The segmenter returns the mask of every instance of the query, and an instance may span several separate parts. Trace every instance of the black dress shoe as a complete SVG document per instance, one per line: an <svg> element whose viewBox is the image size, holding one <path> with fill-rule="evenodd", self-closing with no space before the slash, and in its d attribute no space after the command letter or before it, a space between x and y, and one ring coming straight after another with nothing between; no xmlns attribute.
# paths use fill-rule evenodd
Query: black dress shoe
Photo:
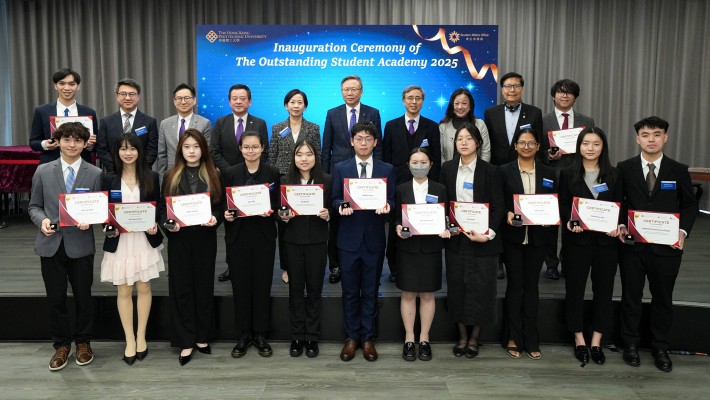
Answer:
<svg viewBox="0 0 710 400"><path fill-rule="evenodd" d="M182 367L191 361L192 353L190 354L185 356L179 355L179 363Z"/></svg>
<svg viewBox="0 0 710 400"><path fill-rule="evenodd" d="M547 278L554 280L559 280L560 276L559 271L558 273L557 267L548 267L546 273L544 274L548 277Z"/></svg>
<svg viewBox="0 0 710 400"><path fill-rule="evenodd" d="M588 364L590 359L590 353L588 347L585 345L578 345L580 346L575 346L574 351L575 356L577 360L583 364Z"/></svg>
<svg viewBox="0 0 710 400"><path fill-rule="evenodd" d="M499 262L497 270L497 279L500 280L504 279L505 277L505 270L502 262Z"/></svg>
<svg viewBox="0 0 710 400"><path fill-rule="evenodd" d="M340 282L341 278L341 274L340 267L334 267L331 271L329 277L329 281L332 285L333 284Z"/></svg>
<svg viewBox="0 0 710 400"><path fill-rule="evenodd" d="M230 276L230 271L228 267L223 273L218 276L218 281L221 282L230 281L231 277Z"/></svg>
<svg viewBox="0 0 710 400"><path fill-rule="evenodd" d="M430 361L432 358L432 353L430 344L426 341L422 341L419 345L418 358L423 361Z"/></svg>
<svg viewBox="0 0 710 400"><path fill-rule="evenodd" d="M211 348L208 344L206 347L200 347L196 345L195 347L197 350L199 352L203 354L208 354L208 355L212 354Z"/></svg>
<svg viewBox="0 0 710 400"><path fill-rule="evenodd" d="M290 356L293 357L298 357L302 355L304 349L303 346L302 342L301 342L297 340L293 340L291 343L290 348Z"/></svg>
<svg viewBox="0 0 710 400"><path fill-rule="evenodd" d="M466 346L465 351L465 356L468 358L475 358L479 353L477 344L472 344L470 343Z"/></svg>
<svg viewBox="0 0 710 400"><path fill-rule="evenodd" d="M273 352L271 347L266 340L263 335L259 335L255 337L254 341L254 345L257 349L259 355L263 357L267 357L271 356Z"/></svg>
<svg viewBox="0 0 710 400"><path fill-rule="evenodd" d="M397 273L395 272L391 272L389 276L389 282L394 283L396 283L397 277Z"/></svg>
<svg viewBox="0 0 710 400"><path fill-rule="evenodd" d="M313 358L317 357L319 353L319 349L318 342L316 341L307 341L305 346L306 352L306 356L309 358Z"/></svg>
<svg viewBox="0 0 710 400"><path fill-rule="evenodd" d="M132 356L129 357L124 354L123 358L122 359L126 364L130 366L133 365L137 358L137 356L136 355Z"/></svg>
<svg viewBox="0 0 710 400"><path fill-rule="evenodd" d="M664 372L672 372L672 362L669 356L667 351L654 350L652 353L655 361L655 366L660 370Z"/></svg>
<svg viewBox="0 0 710 400"><path fill-rule="evenodd" d="M412 342L405 342L403 349L402 356L403 359L407 361L415 361L416 359L416 351L415 344Z"/></svg>
<svg viewBox="0 0 710 400"><path fill-rule="evenodd" d="M232 357L237 358L241 357L245 355L249 346L253 343L250 335L243 335L234 347L231 353Z"/></svg>
<svg viewBox="0 0 710 400"><path fill-rule="evenodd" d="M603 365L605 362L605 356L601 347L596 346L592 346L591 349L591 360L600 365Z"/></svg>
<svg viewBox="0 0 710 400"><path fill-rule="evenodd" d="M459 347L459 345L455 345L453 348L453 352L454 356L459 357L464 356L466 352L466 348L465 344L464 347Z"/></svg>
<svg viewBox="0 0 710 400"><path fill-rule="evenodd" d="M636 367L640 366L640 360L637 345L633 344L628 344L624 350L623 354L623 358L626 363L631 366Z"/></svg>

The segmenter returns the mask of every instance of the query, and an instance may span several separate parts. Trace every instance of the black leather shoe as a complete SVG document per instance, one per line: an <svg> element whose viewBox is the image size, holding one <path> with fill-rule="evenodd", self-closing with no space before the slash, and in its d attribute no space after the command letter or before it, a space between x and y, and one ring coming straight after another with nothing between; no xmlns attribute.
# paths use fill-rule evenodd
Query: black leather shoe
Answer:
<svg viewBox="0 0 710 400"><path fill-rule="evenodd" d="M254 345L257 349L259 355L263 357L267 357L271 356L273 352L271 347L266 340L263 335L257 335L254 340Z"/></svg>
<svg viewBox="0 0 710 400"><path fill-rule="evenodd" d="M329 277L329 281L332 285L333 284L340 282L341 278L341 274L340 267L334 267L331 271Z"/></svg>
<svg viewBox="0 0 710 400"><path fill-rule="evenodd" d="M137 358L137 356L136 355L132 356L129 357L124 355L122 359L127 365L132 366L136 360Z"/></svg>
<svg viewBox="0 0 710 400"><path fill-rule="evenodd" d="M136 358L140 361L141 361L147 357L148 353L148 349L147 346L145 350L141 352L137 352L136 354Z"/></svg>
<svg viewBox="0 0 710 400"><path fill-rule="evenodd" d="M241 357L245 355L248 347L252 345L253 341L250 335L243 335L233 349L231 353L232 357L237 358Z"/></svg>
<svg viewBox="0 0 710 400"><path fill-rule="evenodd" d="M638 352L638 347L634 344L628 344L624 350L623 354L623 358L626 363L631 366L636 367L640 366L640 360Z"/></svg>
<svg viewBox="0 0 710 400"><path fill-rule="evenodd" d="M462 345L465 347L459 347L459 345L455 345L453 348L453 352L454 356L459 357L464 356L466 352L466 345Z"/></svg>
<svg viewBox="0 0 710 400"><path fill-rule="evenodd" d="M430 361L432 358L432 353L430 344L426 341L422 341L419 345L418 358L423 361Z"/></svg>
<svg viewBox="0 0 710 400"><path fill-rule="evenodd" d="M497 279L500 280L504 279L505 277L505 270L502 262L499 262L497 270Z"/></svg>
<svg viewBox="0 0 710 400"><path fill-rule="evenodd" d="M200 347L196 345L195 348L199 352L203 354L208 354L208 355L212 354L211 348L208 344L206 347Z"/></svg>
<svg viewBox="0 0 710 400"><path fill-rule="evenodd" d="M405 342L402 353L402 358L407 361L415 361L416 359L416 351L415 344L412 342Z"/></svg>
<svg viewBox="0 0 710 400"><path fill-rule="evenodd" d="M588 364L590 359L590 353L588 347L585 345L578 345L580 346L575 346L574 351L575 356L577 360L583 364Z"/></svg>
<svg viewBox="0 0 710 400"><path fill-rule="evenodd" d="M218 281L221 282L229 281L231 280L229 267L223 273L218 276Z"/></svg>
<svg viewBox="0 0 710 400"><path fill-rule="evenodd" d="M466 346L465 351L465 356L468 358L475 358L479 353L478 349L478 345L470 343Z"/></svg>
<svg viewBox="0 0 710 400"><path fill-rule="evenodd" d="M179 355L179 363L182 367L191 361L192 353L190 354L185 356Z"/></svg>
<svg viewBox="0 0 710 400"><path fill-rule="evenodd" d="M668 352L664 350L663 351L655 350L652 352L655 362L655 366L660 370L664 372L672 372L672 362L669 357Z"/></svg>
<svg viewBox="0 0 710 400"><path fill-rule="evenodd" d="M592 346L591 349L591 358L596 364L603 365L605 362L605 356L601 347L596 346Z"/></svg>
<svg viewBox="0 0 710 400"><path fill-rule="evenodd" d="M305 346L306 352L306 356L309 358L313 358L317 357L319 353L319 349L318 342L316 341L307 341Z"/></svg>
<svg viewBox="0 0 710 400"><path fill-rule="evenodd" d="M303 349L303 344L297 340L293 340L291 343L290 348L290 356L293 357L298 357L302 355L304 348Z"/></svg>
<svg viewBox="0 0 710 400"><path fill-rule="evenodd" d="M560 276L559 271L558 273L557 267L548 267L546 272L545 274L547 278L554 280L559 280Z"/></svg>
<svg viewBox="0 0 710 400"><path fill-rule="evenodd" d="M388 279L390 283L396 283L397 277L397 273L395 272L391 272Z"/></svg>

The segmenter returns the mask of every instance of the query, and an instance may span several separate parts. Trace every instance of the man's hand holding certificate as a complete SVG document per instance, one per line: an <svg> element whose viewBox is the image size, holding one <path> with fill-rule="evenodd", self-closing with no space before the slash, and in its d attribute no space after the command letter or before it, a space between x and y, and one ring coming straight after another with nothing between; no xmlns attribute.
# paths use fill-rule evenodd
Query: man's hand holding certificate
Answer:
<svg viewBox="0 0 710 400"><path fill-rule="evenodd" d="M168 221L173 219L178 227L182 227L207 224L212 223L211 203L209 193L198 193L194 194L173 196L166 196L167 216Z"/></svg>
<svg viewBox="0 0 710 400"><path fill-rule="evenodd" d="M237 210L237 217L259 216L272 213L270 197L270 189L268 184L251 185L230 187L226 188L227 201L229 210Z"/></svg>
<svg viewBox="0 0 710 400"><path fill-rule="evenodd" d="M302 215L319 215L323 207L323 185L281 185L281 205L289 208L295 216Z"/></svg>
<svg viewBox="0 0 710 400"><path fill-rule="evenodd" d="M429 203L425 204L402 204L402 226L409 228L410 235L439 235L446 230L445 215L445 205L442 203Z"/></svg>
<svg viewBox="0 0 710 400"><path fill-rule="evenodd" d="M354 210L379 210L387 208L387 178L374 178L370 179L360 178L344 178L344 202L349 203L349 207Z"/></svg>
<svg viewBox="0 0 710 400"><path fill-rule="evenodd" d="M108 192L84 192L82 193L68 193L59 195L59 221L61 227L76 226L83 224L94 224L105 223L108 219Z"/></svg>
<svg viewBox="0 0 710 400"><path fill-rule="evenodd" d="M615 202L604 201L592 199L574 197L571 212L571 221L578 221L581 229L605 233L616 231L618 225L618 221L620 209L620 204Z"/></svg>
<svg viewBox="0 0 710 400"><path fill-rule="evenodd" d="M578 127L569 129L553 131L548 131L548 136L550 148L557 147L559 150L560 154L572 154L576 153L576 144L579 133L586 127Z"/></svg>
<svg viewBox="0 0 710 400"><path fill-rule="evenodd" d="M522 217L523 225L540 225L544 226L559 225L560 221L557 194L532 194L528 195L522 194L514 194L514 212Z"/></svg>
<svg viewBox="0 0 710 400"><path fill-rule="evenodd" d="M109 203L109 223L113 226L121 233L140 232L144 232L148 231L156 225L155 219L156 211L155 202L148 202L144 203Z"/></svg>
<svg viewBox="0 0 710 400"><path fill-rule="evenodd" d="M634 236L635 241L641 243L650 243L668 245L681 248L680 231L680 215L677 213L666 213L628 210L628 226L629 234Z"/></svg>

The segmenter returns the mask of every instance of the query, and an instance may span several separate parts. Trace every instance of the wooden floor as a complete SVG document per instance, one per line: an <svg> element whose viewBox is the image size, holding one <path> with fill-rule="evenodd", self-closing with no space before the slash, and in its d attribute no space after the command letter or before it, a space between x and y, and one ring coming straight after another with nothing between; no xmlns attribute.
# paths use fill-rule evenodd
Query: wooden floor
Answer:
<svg viewBox="0 0 710 400"><path fill-rule="evenodd" d="M87 366L78 367L71 356L66 369L51 373L46 366L54 350L46 343L0 343L0 385L3 399L70 398L90 399L129 398L191 399L393 399L596 399L709 399L708 378L710 374L710 358L699 356L672 356L674 370L670 373L659 372L654 366L649 352L641 352L641 367L629 367L622 361L620 353L607 352L607 363L602 366L590 364L581 369L569 347L544 346L542 360L535 361L525 358L511 360L498 345L481 346L481 354L475 359L455 358L451 353L449 344L433 344L433 361L405 362L401 357L401 344L378 344L380 359L374 363L366 361L359 355L347 364L339 360L340 343L322 344L320 356L314 359L289 357L287 343L274 343L274 356L262 359L252 348L241 360L230 357L231 343L214 343L212 355L195 354L191 362L182 368L178 365L176 353L165 342L151 343L149 357L129 367L120 360L123 344L112 342L94 342L95 361Z"/></svg>

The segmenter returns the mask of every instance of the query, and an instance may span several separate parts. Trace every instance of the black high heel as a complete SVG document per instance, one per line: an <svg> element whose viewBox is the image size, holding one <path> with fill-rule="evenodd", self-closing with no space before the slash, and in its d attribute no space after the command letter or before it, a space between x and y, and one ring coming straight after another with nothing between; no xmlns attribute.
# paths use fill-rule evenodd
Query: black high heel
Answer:
<svg viewBox="0 0 710 400"><path fill-rule="evenodd" d="M147 357L148 353L148 349L147 346L145 350L141 352L137 352L136 354L136 358L140 361L141 361Z"/></svg>
<svg viewBox="0 0 710 400"><path fill-rule="evenodd" d="M132 366L136 360L137 358L137 354L129 357L129 356L124 355L122 358L122 359L127 365Z"/></svg>

